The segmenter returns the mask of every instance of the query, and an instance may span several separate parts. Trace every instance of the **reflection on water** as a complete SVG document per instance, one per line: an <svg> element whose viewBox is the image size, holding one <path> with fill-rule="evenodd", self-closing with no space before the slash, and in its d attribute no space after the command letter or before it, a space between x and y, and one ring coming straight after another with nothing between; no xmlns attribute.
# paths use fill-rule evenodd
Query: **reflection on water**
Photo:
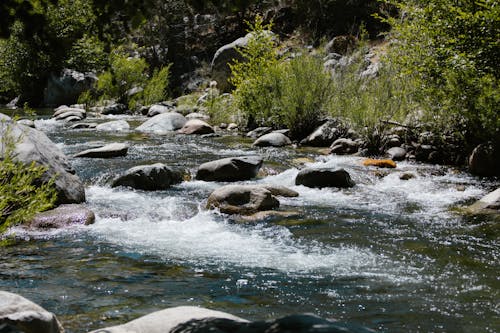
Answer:
<svg viewBox="0 0 500 333"><path fill-rule="evenodd" d="M121 133L96 133L91 130L73 130L51 120L38 120L35 125L45 131L69 155L93 146L118 141L127 141L131 146L128 157L108 160L73 159L73 165L87 185L87 205L99 216L95 225L46 233L37 233L15 230L19 240L15 245L0 249L0 288L21 294L58 314L69 332L80 332L129 320L158 309L179 305L198 305L228 312L251 319L265 319L300 312L310 312L326 317L349 321L382 331L493 332L498 329L498 304L497 271L499 254L498 227L486 218L469 220L454 214L452 208L485 194L493 185L452 169L404 162L384 175L362 166L359 158L326 156L289 149L255 149L248 140L178 136L150 136L133 132L141 117L113 117L88 120L94 122L123 118L131 123L132 130ZM298 198L281 198L281 210L297 211L300 216L245 224L203 208L208 194L222 184L196 181L181 183L170 190L151 193L120 188L111 190L108 183L115 175L134 165L159 162L194 172L200 163L216 158L259 153L266 158L265 168L271 175L263 175L255 181L289 186L301 194ZM350 172L357 185L351 189L312 189L293 185L297 171L292 160L298 156L316 159L310 166L341 166ZM407 181L398 178L402 172L412 172L416 177Z"/></svg>

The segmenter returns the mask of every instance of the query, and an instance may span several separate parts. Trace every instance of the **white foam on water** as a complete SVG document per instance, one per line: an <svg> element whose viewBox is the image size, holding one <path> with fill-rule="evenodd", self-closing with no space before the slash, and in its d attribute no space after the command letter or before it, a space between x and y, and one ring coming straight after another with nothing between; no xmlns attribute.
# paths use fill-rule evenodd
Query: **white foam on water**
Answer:
<svg viewBox="0 0 500 333"><path fill-rule="evenodd" d="M406 267L370 250L353 247L334 247L316 242L304 242L296 238L286 227L271 225L242 225L229 222L216 213L200 209L191 217L181 218L186 199L179 198L146 196L143 192L125 191L94 186L87 193L90 206L97 205L98 221L87 229L91 235L104 241L119 245L136 252L156 255L165 259L185 262L195 265L233 265L249 268L266 268L291 273L317 273L323 275L365 277L371 277L402 281L413 281L419 277L412 267ZM122 211L127 218L101 215L111 206ZM156 218L150 219L153 214Z"/></svg>
<svg viewBox="0 0 500 333"><path fill-rule="evenodd" d="M374 169L365 168L359 165L362 159L354 157L331 157L322 162L309 163L306 167L319 168L345 168L356 182L356 186L348 189L325 188L318 189L295 185L295 178L300 170L294 169L289 169L277 175L267 177L258 182L287 186L299 192L299 197L291 199L279 199L282 203L292 206L302 206L313 205L326 207L345 208L356 210L368 210L377 213L412 216L425 219L432 219L450 217L449 207L466 200L479 197L485 193L484 189L473 179L464 174L458 176L452 173L447 173L443 175L432 175L418 176L418 165L413 165L406 163L401 163L398 170L390 170L388 175L380 179L370 174ZM403 170L411 169L416 177L409 180L403 180L399 178ZM458 185L465 183L464 189L459 189ZM413 206L409 210L404 207Z"/></svg>

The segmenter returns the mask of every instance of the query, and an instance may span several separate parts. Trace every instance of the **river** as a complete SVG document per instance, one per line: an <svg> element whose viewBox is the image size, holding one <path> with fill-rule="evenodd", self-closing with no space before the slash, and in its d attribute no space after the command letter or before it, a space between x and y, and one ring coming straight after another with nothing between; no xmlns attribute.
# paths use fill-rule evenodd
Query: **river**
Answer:
<svg viewBox="0 0 500 333"><path fill-rule="evenodd" d="M498 274L500 249L498 221L485 217L475 218L461 216L456 209L473 201L499 185L498 181L487 181L455 168L402 161L394 171L363 167L361 157L325 156L312 149L274 148L253 148L250 140L231 135L214 138L177 135L155 136L135 132L103 133L92 130L75 130L42 116L35 123L69 156L88 148L114 142L130 143L129 155L112 159L72 159L73 166L86 185L87 205L98 217L94 225L47 232L13 230L18 240L11 246L0 248L0 289L23 295L58 315L67 332L81 332L125 322L156 310L179 305L195 305L228 312L249 319L270 319L293 313L311 313L384 332L496 332L500 331ZM247 223L203 209L208 195L222 184L192 180L181 183L166 191L148 192L109 186L109 180L132 166L159 162L194 173L201 163L219 158L255 154L263 156L265 160L262 174L253 182L285 185L300 193L298 198L281 198L280 210L296 212L299 216ZM311 189L293 184L300 165L298 159L310 159L308 166L344 167L358 185L350 189ZM137 116L110 116L86 120L94 123L125 118L133 129L145 119ZM398 177L405 172L415 174L414 179L402 180Z"/></svg>

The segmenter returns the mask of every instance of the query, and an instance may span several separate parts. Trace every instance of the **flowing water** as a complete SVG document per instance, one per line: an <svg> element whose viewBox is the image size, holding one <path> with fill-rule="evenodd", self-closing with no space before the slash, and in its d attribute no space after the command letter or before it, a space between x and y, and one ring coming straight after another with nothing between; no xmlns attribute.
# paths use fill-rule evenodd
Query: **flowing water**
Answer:
<svg viewBox="0 0 500 333"><path fill-rule="evenodd" d="M47 232L13 230L18 238L16 244L0 249L0 289L22 294L57 314L68 332L82 332L127 321L156 310L179 305L196 305L224 311L250 319L269 319L293 313L311 313L384 332L496 332L500 330L498 274L499 260L498 222L490 218L464 218L456 210L491 190L499 182L485 181L452 168L402 162L396 170L382 171L363 167L359 157L323 156L312 150L253 148L248 140L233 136L210 138L175 135L159 136L140 134L132 130L119 133L98 133L94 130L73 130L52 120L40 119L35 122L68 156L85 149L117 141L130 143L129 156L112 159L72 159L73 166L86 184L87 205L98 215L94 225ZM117 174L135 165L159 162L195 173L198 164L217 158L261 154L265 159L262 175L253 182L285 185L299 192L300 197L281 199L280 210L297 212L294 217L246 223L203 209L208 195L223 183L187 181L166 191L146 192L123 188L110 188L109 181ZM312 189L294 185L298 157L312 159L308 166L344 167L358 184L352 189ZM89 120L101 122L116 118L125 119L135 128L143 119L138 117L108 117ZM406 171L417 176L405 182L398 177Z"/></svg>

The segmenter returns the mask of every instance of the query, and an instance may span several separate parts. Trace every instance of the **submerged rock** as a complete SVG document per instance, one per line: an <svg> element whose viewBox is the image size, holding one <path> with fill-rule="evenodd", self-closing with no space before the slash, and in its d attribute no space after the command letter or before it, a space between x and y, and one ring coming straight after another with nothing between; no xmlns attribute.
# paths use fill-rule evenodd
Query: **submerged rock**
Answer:
<svg viewBox="0 0 500 333"><path fill-rule="evenodd" d="M72 225L87 225L95 223L95 214L89 209L82 205L70 204L68 205L62 205L54 209L44 212L36 214L29 223L29 227L38 229L57 228L66 227Z"/></svg>
<svg viewBox="0 0 500 333"><path fill-rule="evenodd" d="M274 197L270 191L262 186L254 185L226 185L214 191L209 197L207 203L207 208L210 209L218 208L222 213L231 214L241 214L246 215L253 214L259 211L271 210L279 207L279 201Z"/></svg>
<svg viewBox="0 0 500 333"><path fill-rule="evenodd" d="M318 188L330 187L345 188L353 187L355 184L351 178L348 172L343 169L333 169L322 168L318 169L305 169L299 172L295 180L295 185L303 185L307 187Z"/></svg>
<svg viewBox="0 0 500 333"><path fill-rule="evenodd" d="M292 144L291 140L285 135L281 133L276 132L272 132L264 135L258 138L253 144L254 146L263 147L270 147L268 146L276 147L280 147Z"/></svg>
<svg viewBox="0 0 500 333"><path fill-rule="evenodd" d="M203 135L206 134L214 133L214 128L204 121L200 119L189 119L184 125L178 132L182 134L192 135L193 134Z"/></svg>
<svg viewBox="0 0 500 333"><path fill-rule="evenodd" d="M244 156L238 157L226 158L205 163L199 166L195 179L207 181L235 181L248 180L256 177L263 163L263 159L258 156Z"/></svg>
<svg viewBox="0 0 500 333"><path fill-rule="evenodd" d="M8 116L0 115L0 142L4 141L8 132L15 145L15 159L20 162L27 164L34 162L47 168L41 180L46 183L55 176L55 186L57 193L57 204L70 203L80 203L85 201L85 193L83 184L75 172L66 156L43 132L17 123L13 121ZM0 157L4 154L4 145L0 143Z"/></svg>
<svg viewBox="0 0 500 333"><path fill-rule="evenodd" d="M122 131L129 130L130 126L128 122L124 120L115 120L117 121L113 121L107 122L97 125L95 129L98 131L111 131L109 132L116 131Z"/></svg>
<svg viewBox="0 0 500 333"><path fill-rule="evenodd" d="M44 309L38 305L19 295L4 291L0 291L0 332L13 333L21 332L28 333L63 333L64 330L54 314Z"/></svg>
<svg viewBox="0 0 500 333"><path fill-rule="evenodd" d="M160 163L150 165L142 165L131 168L115 179L112 184L112 187L125 186L148 191L163 190L170 188L173 185L183 181L182 172L176 171L165 165Z"/></svg>
<svg viewBox="0 0 500 333"><path fill-rule="evenodd" d="M127 144L119 143L112 143L114 144L109 144L102 147L86 150L81 152L74 155L74 157L100 158L111 158L115 157L126 156L128 151L129 146Z"/></svg>
<svg viewBox="0 0 500 333"><path fill-rule="evenodd" d="M167 112L155 116L148 120L135 129L138 131L159 134L166 134L177 130L182 128L185 124L187 120L184 116L179 113L175 112Z"/></svg>

